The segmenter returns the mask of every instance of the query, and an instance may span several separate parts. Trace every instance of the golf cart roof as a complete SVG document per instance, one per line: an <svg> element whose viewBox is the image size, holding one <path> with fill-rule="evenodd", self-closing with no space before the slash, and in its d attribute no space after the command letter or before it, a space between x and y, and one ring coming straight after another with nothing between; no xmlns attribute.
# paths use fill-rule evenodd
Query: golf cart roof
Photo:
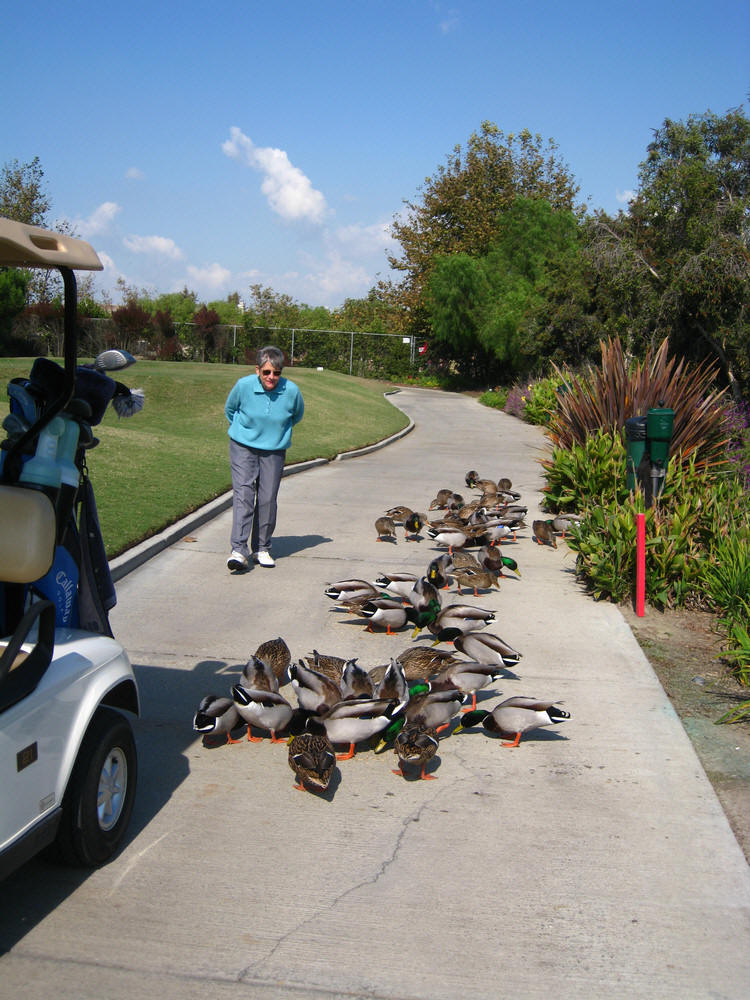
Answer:
<svg viewBox="0 0 750 1000"><path fill-rule="evenodd" d="M49 230L0 217L0 266L25 267L63 267L82 270L103 270L103 265L93 248L86 241Z"/></svg>

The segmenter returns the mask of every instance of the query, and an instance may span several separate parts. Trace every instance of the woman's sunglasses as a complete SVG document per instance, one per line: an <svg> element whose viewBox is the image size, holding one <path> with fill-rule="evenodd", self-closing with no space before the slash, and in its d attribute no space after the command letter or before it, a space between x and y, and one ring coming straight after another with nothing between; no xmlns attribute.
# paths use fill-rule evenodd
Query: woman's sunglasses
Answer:
<svg viewBox="0 0 750 1000"><path fill-rule="evenodd" d="M281 370L262 369L261 372L262 375L267 376L273 375L279 378L281 374Z"/></svg>

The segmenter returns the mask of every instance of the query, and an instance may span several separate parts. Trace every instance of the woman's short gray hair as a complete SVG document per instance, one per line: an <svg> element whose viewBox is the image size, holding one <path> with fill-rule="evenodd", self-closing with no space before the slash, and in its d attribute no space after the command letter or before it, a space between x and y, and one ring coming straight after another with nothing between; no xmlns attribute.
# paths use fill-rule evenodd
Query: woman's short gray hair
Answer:
<svg viewBox="0 0 750 1000"><path fill-rule="evenodd" d="M275 370L281 370L284 365L284 353L277 347L273 345L268 345L258 350L256 354L256 364L258 368L262 367L265 362L269 363Z"/></svg>

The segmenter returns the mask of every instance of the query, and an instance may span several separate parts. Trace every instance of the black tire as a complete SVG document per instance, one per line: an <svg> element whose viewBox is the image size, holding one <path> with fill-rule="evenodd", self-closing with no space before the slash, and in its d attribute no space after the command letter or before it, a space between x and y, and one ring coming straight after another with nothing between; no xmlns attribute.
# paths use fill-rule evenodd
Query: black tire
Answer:
<svg viewBox="0 0 750 1000"><path fill-rule="evenodd" d="M54 850L60 860L74 866L97 867L108 861L118 849L128 825L134 804L137 776L137 755L131 726L124 716L108 708L101 708L95 714L84 737L63 799L62 816Z"/></svg>

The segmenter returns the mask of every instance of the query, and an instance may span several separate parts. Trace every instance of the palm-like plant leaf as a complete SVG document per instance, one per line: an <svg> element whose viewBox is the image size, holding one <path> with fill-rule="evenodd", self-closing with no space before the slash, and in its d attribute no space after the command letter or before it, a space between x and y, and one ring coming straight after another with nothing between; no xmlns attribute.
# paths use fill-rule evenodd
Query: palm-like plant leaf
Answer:
<svg viewBox="0 0 750 1000"><path fill-rule="evenodd" d="M558 406L547 431L556 447L569 448L575 443L583 444L587 437L602 428L622 434L626 418L645 415L649 409L663 405L676 411L670 453L681 453L683 463L695 454L698 465L706 467L726 462L726 447L729 435L725 405L725 390L714 390L717 368L707 362L697 365L669 356L667 339L655 350L649 350L644 360L627 363L620 339L601 341L601 367L590 366L582 375L575 376L556 369L563 383L557 394Z"/></svg>

